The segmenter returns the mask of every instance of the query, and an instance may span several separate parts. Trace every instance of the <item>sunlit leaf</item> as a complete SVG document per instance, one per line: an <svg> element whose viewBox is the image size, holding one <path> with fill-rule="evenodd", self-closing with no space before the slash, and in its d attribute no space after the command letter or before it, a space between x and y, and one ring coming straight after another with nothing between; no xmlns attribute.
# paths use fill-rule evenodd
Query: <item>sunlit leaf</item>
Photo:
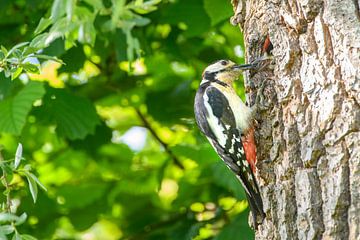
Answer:
<svg viewBox="0 0 360 240"><path fill-rule="evenodd" d="M23 69L22 67L17 67L19 68L16 68L15 72L11 74L11 80L14 80L15 79L22 73Z"/></svg>
<svg viewBox="0 0 360 240"><path fill-rule="evenodd" d="M39 66L31 63L29 62L25 62L27 63L21 64L21 65L26 72L29 73L39 74L40 72Z"/></svg>

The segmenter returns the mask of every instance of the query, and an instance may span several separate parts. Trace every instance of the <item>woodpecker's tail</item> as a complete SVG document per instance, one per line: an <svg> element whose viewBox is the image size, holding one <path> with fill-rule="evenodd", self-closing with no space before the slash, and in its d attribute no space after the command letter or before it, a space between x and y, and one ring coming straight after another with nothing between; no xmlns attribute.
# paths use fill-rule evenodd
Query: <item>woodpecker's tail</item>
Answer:
<svg viewBox="0 0 360 240"><path fill-rule="evenodd" d="M251 196L250 195L246 193L247 198L250 208L252 216L253 224L255 231L258 227L258 225L262 223L266 215L265 214L263 211L263 205L261 197L258 194Z"/></svg>

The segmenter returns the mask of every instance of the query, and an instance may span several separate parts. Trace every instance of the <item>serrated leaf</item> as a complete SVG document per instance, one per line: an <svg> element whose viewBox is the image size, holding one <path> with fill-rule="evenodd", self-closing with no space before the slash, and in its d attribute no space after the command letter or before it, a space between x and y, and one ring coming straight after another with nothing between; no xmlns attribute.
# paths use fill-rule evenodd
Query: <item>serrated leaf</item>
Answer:
<svg viewBox="0 0 360 240"><path fill-rule="evenodd" d="M33 199L34 203L36 203L38 191L37 183L36 182L29 174L30 173L25 171L24 173L26 178L27 178L28 183L30 192Z"/></svg>
<svg viewBox="0 0 360 240"><path fill-rule="evenodd" d="M66 91L62 89L57 89L49 88L44 101L42 111L44 111L41 115L51 119L51 121L55 122L57 125L56 131L60 134L72 140L85 138L89 134L94 134L96 126L100 123L99 118L93 105L88 99L71 94Z"/></svg>
<svg viewBox="0 0 360 240"><path fill-rule="evenodd" d="M36 29L35 28L34 34L37 35L42 32L51 25L52 21L50 18L41 18L39 23Z"/></svg>
<svg viewBox="0 0 360 240"><path fill-rule="evenodd" d="M22 157L22 152L23 150L22 145L23 144L19 143L16 151L14 163L14 167L16 170L19 165Z"/></svg>
<svg viewBox="0 0 360 240"><path fill-rule="evenodd" d="M12 98L8 98L0 102L0 132L6 132L11 133L19 136L25 124L26 118L32 107L33 102L43 96L45 92L45 90L42 83L38 82L31 82L28 84Z"/></svg>

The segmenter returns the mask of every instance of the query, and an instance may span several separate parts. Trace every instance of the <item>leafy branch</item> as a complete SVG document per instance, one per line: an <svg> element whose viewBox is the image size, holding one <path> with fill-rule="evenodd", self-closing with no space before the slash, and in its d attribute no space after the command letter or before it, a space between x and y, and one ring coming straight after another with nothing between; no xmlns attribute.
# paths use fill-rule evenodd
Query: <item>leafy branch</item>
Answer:
<svg viewBox="0 0 360 240"><path fill-rule="evenodd" d="M23 42L16 45L9 50L2 46L1 45L0 52L0 72L4 72L6 77L11 77L12 80L18 77L22 72L30 73L34 73L38 74L40 71L40 65L31 60L35 58L38 59L52 60L63 64L63 62L55 57L47 56L49 55L37 54L41 50L38 48L33 46L32 43L27 42Z"/></svg>
<svg viewBox="0 0 360 240"><path fill-rule="evenodd" d="M46 191L46 189L38 179L31 171L31 166L28 164L22 167L20 164L22 159L22 146L19 142L14 159L5 160L1 152L2 148L0 145L0 169L2 170L1 183L5 189L3 193L6 197L6 201L1 204L2 211L0 214L0 239L7 239L6 235L14 234L12 239L21 240L21 239L28 240L32 240L37 239L29 235L25 234L20 234L16 227L24 223L27 219L27 215L25 212L18 216L16 214L16 207L12 206L12 202L11 193L13 189L14 184L11 184L14 178L14 174L18 174L18 175L26 178L29 186L30 192L35 204L37 198L38 190L38 186L39 186Z"/></svg>

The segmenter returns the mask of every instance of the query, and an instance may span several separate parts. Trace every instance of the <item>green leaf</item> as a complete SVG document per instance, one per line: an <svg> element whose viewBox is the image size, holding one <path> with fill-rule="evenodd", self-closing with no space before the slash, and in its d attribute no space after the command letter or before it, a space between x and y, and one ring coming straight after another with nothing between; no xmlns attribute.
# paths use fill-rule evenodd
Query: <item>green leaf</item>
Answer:
<svg viewBox="0 0 360 240"><path fill-rule="evenodd" d="M22 173L24 173L27 179L32 198L33 198L34 203L36 203L38 191L38 189L36 181L31 177L29 172L25 171Z"/></svg>
<svg viewBox="0 0 360 240"><path fill-rule="evenodd" d="M62 1L66 2L65 8L66 10L66 17L68 21L71 21L73 14L75 5L75 1L73 0L64 0Z"/></svg>
<svg viewBox="0 0 360 240"><path fill-rule="evenodd" d="M204 0L204 7L207 13L211 20L211 25L213 26L222 21L226 19L228 19L233 15L233 11L229 0L227 3L226 1L210 0Z"/></svg>
<svg viewBox="0 0 360 240"><path fill-rule="evenodd" d="M36 53L34 52L38 51L38 49L30 46L28 46L24 48L22 55L25 57L29 56L31 54Z"/></svg>
<svg viewBox="0 0 360 240"><path fill-rule="evenodd" d="M23 150L22 145L23 144L19 143L16 151L14 163L14 167L16 170L19 165L22 157L22 152Z"/></svg>
<svg viewBox="0 0 360 240"><path fill-rule="evenodd" d="M12 240L22 240L21 235L16 231L14 235L13 236Z"/></svg>
<svg viewBox="0 0 360 240"><path fill-rule="evenodd" d="M65 14L66 10L66 5L68 1L69 0L54 0L51 11L50 19L51 19L53 23L54 23Z"/></svg>
<svg viewBox="0 0 360 240"><path fill-rule="evenodd" d="M85 22L79 26L78 35L78 41L81 43L87 43L91 45L92 46L94 46L96 37L96 30L92 22Z"/></svg>
<svg viewBox="0 0 360 240"><path fill-rule="evenodd" d="M1 214L0 212L0 221L1 223L6 222L11 222L19 220L19 217L15 215L16 214L2 212Z"/></svg>
<svg viewBox="0 0 360 240"><path fill-rule="evenodd" d="M15 230L14 226L10 225L3 225L1 226L0 227L0 240L1 238L2 240L1 235L6 235L11 234Z"/></svg>
<svg viewBox="0 0 360 240"><path fill-rule="evenodd" d="M59 134L68 138L72 140L79 139L83 139L89 134L94 134L96 126L100 123L100 121L95 108L89 100L85 98L73 95L69 93L62 89L55 89L49 88L44 101L44 108L42 108L43 114L49 119L57 124L56 130Z"/></svg>
<svg viewBox="0 0 360 240"><path fill-rule="evenodd" d="M7 54L7 56L9 56L13 53L18 49L29 44L29 42L22 42L24 43L20 43L16 45L12 48L11 48Z"/></svg>
<svg viewBox="0 0 360 240"><path fill-rule="evenodd" d="M19 216L15 223L16 226L23 224L26 220L27 218L27 214L24 212L23 214Z"/></svg>
<svg viewBox="0 0 360 240"><path fill-rule="evenodd" d="M37 185L41 187L44 191L47 191L46 187L44 186L34 174L30 172L26 172L26 175L35 181Z"/></svg>
<svg viewBox="0 0 360 240"><path fill-rule="evenodd" d="M127 5L127 7L132 9L136 12L140 14L146 14L153 11L157 10L157 6L155 6L161 2L161 0L150 0L145 2L141 1L138 1L132 2Z"/></svg>
<svg viewBox="0 0 360 240"><path fill-rule="evenodd" d="M0 61L4 59L5 57L5 55L3 51L1 49L0 52Z"/></svg>
<svg viewBox="0 0 360 240"><path fill-rule="evenodd" d="M22 67L18 67L17 69L16 67L15 73L14 71L11 75L11 80L14 80L15 79L22 73L23 69Z"/></svg>
<svg viewBox="0 0 360 240"><path fill-rule="evenodd" d="M7 178L11 180L10 176L11 177L12 177L13 171L13 170L10 165L5 162L0 162L0 166L2 170L3 171L7 174Z"/></svg>
<svg viewBox="0 0 360 240"><path fill-rule="evenodd" d="M95 11L99 11L105 8L104 7L102 0L85 0L83 1L94 7Z"/></svg>
<svg viewBox="0 0 360 240"><path fill-rule="evenodd" d="M186 24L187 28L184 33L186 37L193 37L198 36L207 31L210 27L210 19L205 10L202 1L182 0L183 1L178 1L174 4L170 5L167 9L167 11L163 11L163 17L160 19L164 24L169 23L177 26L181 22Z"/></svg>
<svg viewBox="0 0 360 240"><path fill-rule="evenodd" d="M25 124L27 116L32 107L33 102L38 99L42 98L45 92L45 90L42 83L38 82L30 82L14 97L6 99L0 102L0 132L6 132L11 133L19 136Z"/></svg>
<svg viewBox="0 0 360 240"><path fill-rule="evenodd" d="M36 54L33 56L31 57L34 57L47 60L51 60L57 62L61 64L65 64L64 63L61 59L59 59L56 57L46 55Z"/></svg>
<svg viewBox="0 0 360 240"><path fill-rule="evenodd" d="M27 73L39 74L40 72L39 65L36 65L29 62L28 62L21 64L21 65Z"/></svg>
<svg viewBox="0 0 360 240"><path fill-rule="evenodd" d="M52 21L50 18L41 18L39 23L37 27L34 32L35 35L37 35L44 31L47 28L51 25Z"/></svg>
<svg viewBox="0 0 360 240"><path fill-rule="evenodd" d="M49 36L49 33L43 33L37 36L31 41L30 46L31 47L38 49L40 49L44 48L48 46L48 43L46 41Z"/></svg>
<svg viewBox="0 0 360 240"><path fill-rule="evenodd" d="M21 237L23 240L36 240L38 239L30 235L24 234L22 234Z"/></svg>
<svg viewBox="0 0 360 240"><path fill-rule="evenodd" d="M63 197L67 200L65 204L69 209L83 208L93 203L97 200L102 197L105 192L107 188L107 184L93 183L85 183L80 186L75 184L73 185L64 185L58 190L58 194Z"/></svg>
<svg viewBox="0 0 360 240"><path fill-rule="evenodd" d="M6 57L8 55L8 51L5 47L1 45L1 50L5 55Z"/></svg>

